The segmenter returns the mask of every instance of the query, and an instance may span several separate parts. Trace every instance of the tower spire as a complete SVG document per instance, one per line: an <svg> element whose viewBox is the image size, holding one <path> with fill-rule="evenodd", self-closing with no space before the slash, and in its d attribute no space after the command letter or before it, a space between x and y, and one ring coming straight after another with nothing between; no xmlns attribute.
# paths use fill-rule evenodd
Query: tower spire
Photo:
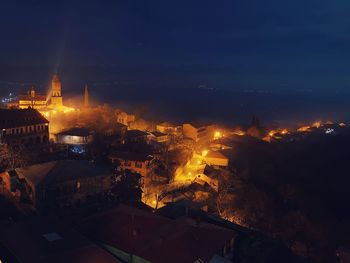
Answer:
<svg viewBox="0 0 350 263"><path fill-rule="evenodd" d="M88 87L86 83L84 90L84 106L85 108L89 107L89 96Z"/></svg>

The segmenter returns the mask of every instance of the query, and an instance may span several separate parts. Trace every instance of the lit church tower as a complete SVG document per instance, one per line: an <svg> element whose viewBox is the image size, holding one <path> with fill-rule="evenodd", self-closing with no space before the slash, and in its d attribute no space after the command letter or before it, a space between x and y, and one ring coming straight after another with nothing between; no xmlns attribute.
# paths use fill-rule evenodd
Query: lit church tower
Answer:
<svg viewBox="0 0 350 263"><path fill-rule="evenodd" d="M61 91L61 83L58 75L56 73L53 77L52 82L52 90L51 101L51 105L61 107L59 106L63 106L63 101Z"/></svg>
<svg viewBox="0 0 350 263"><path fill-rule="evenodd" d="M85 85L84 92L84 107L87 108L89 107L89 96L88 87L89 86Z"/></svg>

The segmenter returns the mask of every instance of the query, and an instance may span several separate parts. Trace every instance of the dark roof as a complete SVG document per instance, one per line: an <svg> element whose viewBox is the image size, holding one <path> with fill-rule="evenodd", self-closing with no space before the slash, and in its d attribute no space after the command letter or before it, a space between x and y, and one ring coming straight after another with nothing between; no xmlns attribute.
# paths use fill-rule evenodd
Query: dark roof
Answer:
<svg viewBox="0 0 350 263"><path fill-rule="evenodd" d="M127 135L129 138L134 137L141 137L148 136L148 133L140 130L128 130L127 133Z"/></svg>
<svg viewBox="0 0 350 263"><path fill-rule="evenodd" d="M0 127L1 129L6 128L14 128L24 126L49 123L49 121L35 109L0 109Z"/></svg>
<svg viewBox="0 0 350 263"><path fill-rule="evenodd" d="M104 212L86 219L79 223L80 231L90 237L94 240L108 245L143 258L153 263L194 262L200 257L204 262L208 262L215 254L220 252L224 245L237 235L236 232L210 224L204 223L199 223L189 218L182 218L173 220L134 208L120 205L112 210Z"/></svg>
<svg viewBox="0 0 350 263"><path fill-rule="evenodd" d="M4 262L19 263L33 263L31 262L45 263L49 262L56 263L66 262L73 263L96 263L100 262L109 263L118 263L119 261L78 233L78 232L54 219L42 218L37 218L17 223L2 223L0 226L0 254L1 258Z"/></svg>
<svg viewBox="0 0 350 263"><path fill-rule="evenodd" d="M53 161L15 169L16 172L20 178L25 178L31 182L35 185L37 185L44 181L45 183L56 182L61 182L71 180L75 180L81 178L102 176L111 175L110 171L106 168L97 166L87 161L81 160L61 160L59 161Z"/></svg>
<svg viewBox="0 0 350 263"><path fill-rule="evenodd" d="M74 128L68 129L63 131L57 134L60 135L66 135L75 136L86 137L90 135L91 133L91 131L89 129L76 127Z"/></svg>
<svg viewBox="0 0 350 263"><path fill-rule="evenodd" d="M152 160L154 156L142 153L125 152L115 151L109 155L109 158L116 158L124 160L133 161L143 161Z"/></svg>

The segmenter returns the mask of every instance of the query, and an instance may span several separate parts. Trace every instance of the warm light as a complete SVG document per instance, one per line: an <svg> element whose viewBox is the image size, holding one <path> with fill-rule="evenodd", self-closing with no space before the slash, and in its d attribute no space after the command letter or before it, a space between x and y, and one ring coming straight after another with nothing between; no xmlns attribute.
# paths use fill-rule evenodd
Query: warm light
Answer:
<svg viewBox="0 0 350 263"><path fill-rule="evenodd" d="M288 133L288 130L287 129L283 129L281 132L282 135L284 135Z"/></svg>
<svg viewBox="0 0 350 263"><path fill-rule="evenodd" d="M152 203L154 206L156 204L156 200L153 200Z"/></svg>
<svg viewBox="0 0 350 263"><path fill-rule="evenodd" d="M317 128L318 128L323 124L319 121L317 121L313 123L312 126L312 127Z"/></svg>
<svg viewBox="0 0 350 263"><path fill-rule="evenodd" d="M339 123L340 128L341 127L345 127L347 125L344 123Z"/></svg>
<svg viewBox="0 0 350 263"><path fill-rule="evenodd" d="M220 131L216 131L214 134L214 139L216 140L224 136L222 134Z"/></svg>
<svg viewBox="0 0 350 263"><path fill-rule="evenodd" d="M202 155L203 157L207 156L207 155L209 151L208 150L204 150L202 151Z"/></svg>
<svg viewBox="0 0 350 263"><path fill-rule="evenodd" d="M310 130L310 126L304 126L299 128L296 130L299 132L308 132Z"/></svg>
<svg viewBox="0 0 350 263"><path fill-rule="evenodd" d="M190 172L188 172L188 175L191 176L193 174Z"/></svg>
<svg viewBox="0 0 350 263"><path fill-rule="evenodd" d="M197 160L197 164L201 164L202 162L199 160Z"/></svg>
<svg viewBox="0 0 350 263"><path fill-rule="evenodd" d="M243 131L238 129L238 130L233 131L233 134L240 136L244 136L245 135L245 131L244 133Z"/></svg>
<svg viewBox="0 0 350 263"><path fill-rule="evenodd" d="M276 132L274 131L270 131L269 134L270 137L273 137L274 136Z"/></svg>

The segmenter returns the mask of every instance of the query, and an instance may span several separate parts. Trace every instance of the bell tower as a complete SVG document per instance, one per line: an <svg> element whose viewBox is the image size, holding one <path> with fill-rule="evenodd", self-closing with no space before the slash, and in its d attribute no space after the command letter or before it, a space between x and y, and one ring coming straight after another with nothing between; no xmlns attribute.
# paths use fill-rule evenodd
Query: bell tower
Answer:
<svg viewBox="0 0 350 263"><path fill-rule="evenodd" d="M51 98L51 104L57 106L63 106L63 100L61 92L61 83L58 75L56 73L53 77L51 87L52 91Z"/></svg>

